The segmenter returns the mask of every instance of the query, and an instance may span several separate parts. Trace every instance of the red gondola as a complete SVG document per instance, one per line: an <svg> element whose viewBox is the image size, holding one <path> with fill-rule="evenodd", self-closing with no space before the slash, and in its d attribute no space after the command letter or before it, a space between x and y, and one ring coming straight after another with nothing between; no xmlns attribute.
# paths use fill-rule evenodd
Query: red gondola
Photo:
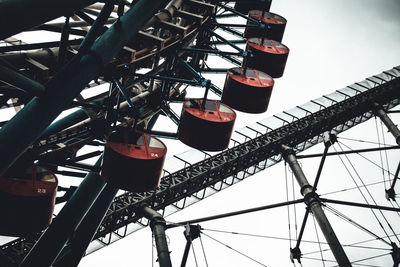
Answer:
<svg viewBox="0 0 400 267"><path fill-rule="evenodd" d="M271 6L271 2L273 1L250 0L241 0L237 1L236 2L234 8L236 10L244 14L249 14L247 13L251 10L262 10L269 11Z"/></svg>
<svg viewBox="0 0 400 267"><path fill-rule="evenodd" d="M57 191L58 181L55 175L48 170L38 166L34 165L24 172L22 172L16 177L0 177L0 209L2 213L2 217L0 220L0 235L15 236L22 236L41 231L47 227L51 223L55 204L55 199Z"/></svg>
<svg viewBox="0 0 400 267"><path fill-rule="evenodd" d="M180 123L178 127L178 138L184 143L197 149L209 151L219 151L228 147L236 115L234 111L228 106L218 101L212 100L192 99L184 102L180 119Z"/></svg>
<svg viewBox="0 0 400 267"><path fill-rule="evenodd" d="M261 45L262 38L250 38L247 42L246 51L251 52L254 56L248 58L247 62L247 66L250 68L256 69L266 73L274 78L278 78L282 76L285 68L289 52L289 48L279 42L271 40L265 39Z"/></svg>
<svg viewBox="0 0 400 267"><path fill-rule="evenodd" d="M245 76L243 68L237 68L228 69L222 97L222 102L237 110L249 113L261 113L267 110L274 83L274 80L268 75L260 71L247 68Z"/></svg>
<svg viewBox="0 0 400 267"><path fill-rule="evenodd" d="M259 37L263 37L280 42L282 41L283 36L287 22L285 18L277 14L269 12L264 12L264 16L262 16L263 12L260 10L253 10L249 11L249 17L250 17L265 23L267 27L262 29L257 27L252 27L250 26L245 28L244 35L245 38ZM248 20L247 25L254 25L254 23Z"/></svg>
<svg viewBox="0 0 400 267"><path fill-rule="evenodd" d="M122 128L113 132L108 136L105 147L101 174L107 182L121 189L133 192L144 192L152 190L158 187L167 150L166 146L158 139L148 134L138 132L132 129Z"/></svg>

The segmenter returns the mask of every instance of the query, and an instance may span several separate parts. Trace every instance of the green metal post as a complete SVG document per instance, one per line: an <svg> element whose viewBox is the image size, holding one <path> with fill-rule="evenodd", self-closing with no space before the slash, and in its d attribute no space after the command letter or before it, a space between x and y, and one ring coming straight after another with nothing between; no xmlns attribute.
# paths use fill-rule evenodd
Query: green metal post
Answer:
<svg viewBox="0 0 400 267"><path fill-rule="evenodd" d="M0 75L1 79L7 83L12 85L34 96L38 96L42 95L45 91L45 87L41 84L35 81L30 79L22 74L17 72L17 71L11 69L0 65Z"/></svg>
<svg viewBox="0 0 400 267"><path fill-rule="evenodd" d="M60 131L78 123L90 117L88 116L87 112L83 109L78 109L78 110L70 114L69 115L54 122L49 126L46 129L42 134L43 137L53 134L54 134Z"/></svg>
<svg viewBox="0 0 400 267"><path fill-rule="evenodd" d="M119 189L111 185L107 184L90 209L81 223L80 223L68 245L64 248L59 257L53 266L56 267L64 267L77 266L84 255L87 248L95 235L97 230L101 223L115 196Z"/></svg>

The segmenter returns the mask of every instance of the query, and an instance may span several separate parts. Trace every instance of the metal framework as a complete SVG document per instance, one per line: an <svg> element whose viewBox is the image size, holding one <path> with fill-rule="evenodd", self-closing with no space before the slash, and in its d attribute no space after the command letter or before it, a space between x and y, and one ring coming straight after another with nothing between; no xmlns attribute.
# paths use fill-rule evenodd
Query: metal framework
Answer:
<svg viewBox="0 0 400 267"><path fill-rule="evenodd" d="M322 141L324 132L337 134L365 121L377 114L392 131L399 143L399 131L385 113L400 103L400 66L323 97L324 103L317 99L310 102L319 107L317 111L300 106L295 108L304 115L299 117L290 110L273 116L282 126L273 128L260 121L258 130L248 127L251 134L239 131L233 135L233 147L213 156L204 153L205 159L173 173L165 173L158 189L144 193L127 193L114 198L117 190L98 180L99 162L94 166L80 163L81 160L98 156L103 152L99 151L76 157L75 152L85 145L103 146L103 135L118 122L124 125L135 125L153 134L171 138L177 137L174 133L151 130L159 114L163 113L177 124L180 118L169 107L170 102L183 100L186 92L181 88L185 84L204 87L206 97L209 89L219 96L223 91L202 76L201 72L225 72L227 69L210 69L204 65L205 56L211 52L239 66L241 62L236 58L251 56L237 46L243 40L228 40L212 31L218 27L235 35L239 33L230 28L234 24L220 24L215 22L218 8L224 8L236 15L247 17L220 3L230 1L198 1L194 0L148 1L141 0L129 2L119 1L98 5L91 1L64 4L49 7L40 18L29 16L21 23L0 35L6 45L0 46L1 102L3 108L26 106L8 121L4 121L0 130L0 150L11 152L1 155L0 172L4 173L21 155L39 160L61 174L85 178L80 187L62 188L68 193L58 202L69 201L45 233L17 239L0 247L0 264L31 266L47 265L62 266L77 265L91 240L99 240L105 245L111 242L112 236L124 237L131 223L148 223L147 216L154 231L160 235L159 242L166 267L170 265L164 234L165 222L157 211L165 215L185 207L246 178L282 160L282 145L289 146L300 152ZM9 36L28 29L61 32L61 41L29 44L19 42ZM110 83L109 90L85 99L81 93L95 85ZM0 6L0 18L15 18L18 9L8 0L4 9ZM64 23L47 23L62 14L66 4L74 15L67 16ZM52 124L59 113L73 106L81 109ZM229 52L211 48L217 44L228 44L238 52ZM35 121L35 130L26 133L23 129ZM50 244L54 244L44 259L40 254ZM65 166L80 171L59 171L58 166ZM138 73L139 69L150 69L146 74ZM70 35L86 36L73 40ZM395 181L387 193L391 196ZM86 188L93 188L88 196ZM215 36L218 41L212 41L210 36ZM13 105L6 103L10 99L14 101ZM262 23L254 21L258 26L263 27ZM13 53L21 50L28 51L23 53ZM71 222L65 227L65 221Z"/></svg>
<svg viewBox="0 0 400 267"><path fill-rule="evenodd" d="M155 210L163 210L167 207L173 205L178 209L185 208L185 199L194 196L199 200L270 166L278 162L282 159L280 155L282 143L294 147L298 151L302 151L322 141L324 132L328 131L337 134L369 119L374 116L375 103L379 103L386 111L399 104L400 72L397 67L386 72L392 75L383 74L377 75L387 81L373 84L362 92L352 85L347 88L354 88L355 95L321 110L311 114L254 138L227 150L162 178L160 186L156 191L144 193L127 193L115 198L102 223L94 237L104 239L106 235L117 233L124 227L131 223L140 221L143 216L139 211L141 207L148 206ZM21 258L35 241L24 238L2 246L2 254L14 259ZM358 85L363 88L364 81ZM181 206L176 205L181 202Z"/></svg>

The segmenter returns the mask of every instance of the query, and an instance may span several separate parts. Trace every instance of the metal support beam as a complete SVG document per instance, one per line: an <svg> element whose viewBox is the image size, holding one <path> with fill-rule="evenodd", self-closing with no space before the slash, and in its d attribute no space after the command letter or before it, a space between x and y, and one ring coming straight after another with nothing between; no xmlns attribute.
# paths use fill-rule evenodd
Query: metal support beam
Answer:
<svg viewBox="0 0 400 267"><path fill-rule="evenodd" d="M317 173L314 183L313 187L313 191L315 192L317 188L321 173L322 173L322 169L324 165L328 151L329 147L335 142L336 142L337 138L336 136L327 132L325 132L324 135L324 146L325 144L324 152L321 159L319 167Z"/></svg>
<svg viewBox="0 0 400 267"><path fill-rule="evenodd" d="M180 50L187 52L205 53L212 54L228 56L243 56L243 54L239 52L221 51L222 50L212 49L211 49L193 48L181 48Z"/></svg>
<svg viewBox="0 0 400 267"><path fill-rule="evenodd" d="M395 139L397 144L400 145L400 131L399 129L388 116L384 110L376 104L377 108L375 111L376 114L382 121L386 126L390 132L391 132Z"/></svg>
<svg viewBox="0 0 400 267"><path fill-rule="evenodd" d="M148 207L143 207L142 211L144 215L150 222L150 226L152 230L155 240L159 263L160 267L172 267L172 264L170 258L168 246L165 233L166 223L164 219L160 214Z"/></svg>
<svg viewBox="0 0 400 267"><path fill-rule="evenodd" d="M179 78L165 76L155 75L145 74L135 73L134 75L138 77L146 78L150 79L154 79L163 81L174 82L185 83L191 85L196 86L200 85L198 81L190 80Z"/></svg>
<svg viewBox="0 0 400 267"><path fill-rule="evenodd" d="M33 31L38 30L36 31L42 30L51 32L55 32L62 33L65 23L61 26L57 26L50 24L43 24L38 26L34 28L29 30L29 31ZM70 28L69 29L69 33L72 35L85 36L87 33L87 31L71 28L72 26L69 21Z"/></svg>
<svg viewBox="0 0 400 267"><path fill-rule="evenodd" d="M269 205L252 208L243 210L237 211L221 214L196 219L174 223L168 225L167 228L172 228L180 226L187 224L193 224L211 220L213 220L230 217L233 216L240 215L253 212L275 208L291 205L300 203L304 202L304 199L298 199L296 200L295 200L284 202Z"/></svg>
<svg viewBox="0 0 400 267"><path fill-rule="evenodd" d="M231 43L236 44L246 44L247 40L227 40ZM226 42L222 41L210 41L210 45L226 45Z"/></svg>
<svg viewBox="0 0 400 267"><path fill-rule="evenodd" d="M295 258L300 264L301 262L301 254L300 245L304 232L308 218L310 210L309 211L309 207L307 207L299 233L299 235L297 239L296 245L295 247L290 249L291 254L290 255L291 260L293 263Z"/></svg>
<svg viewBox="0 0 400 267"><path fill-rule="evenodd" d="M295 155L294 151L290 148L282 144L283 153L282 154L285 160L289 165L292 170L301 189L301 194L304 196L305 202L312 212L317 221L334 256L339 266L343 267L347 267L352 266L333 229L329 222L329 221L324 212L318 199L318 197L309 183L298 162Z"/></svg>
<svg viewBox="0 0 400 267"><path fill-rule="evenodd" d="M333 156L349 154L356 154L369 152L373 152L385 150L395 150L400 149L400 146L386 146L384 147L379 147L373 148L361 149L345 151L330 152L326 153L326 156ZM320 157L324 155L324 153L320 153L316 154L298 155L297 156L298 159L309 158Z"/></svg>
<svg viewBox="0 0 400 267"><path fill-rule="evenodd" d="M30 79L22 74L16 71L6 67L0 65L0 76L2 81L6 83L16 87L34 96L40 96L44 94L45 92L45 87L41 84L35 81Z"/></svg>
<svg viewBox="0 0 400 267"><path fill-rule="evenodd" d="M394 189L396 184L396 182L399 178L400 166L400 161L399 163L395 173L391 186L389 189L385 190L386 192L386 196L387 200L392 199L394 202L396 194Z"/></svg>
<svg viewBox="0 0 400 267"><path fill-rule="evenodd" d="M59 47L61 43L60 41L53 41L49 42L45 42L28 44L22 44L10 46L4 46L0 47L0 53L4 53L9 52L27 50L33 50L51 48ZM70 46L78 45L84 40L80 38L78 39L67 40L67 45ZM49 52L45 51L39 51L41 50L33 52L34 56L35 54L43 58L48 57L47 53ZM21 53L20 55L22 56L10 54L12 55L1 55L1 57L6 57L4 58L11 57L21 57L21 61L22 60L25 53Z"/></svg>
<svg viewBox="0 0 400 267"><path fill-rule="evenodd" d="M247 41L247 40L243 38L243 37L243 33L234 29L227 27L225 27L217 23L215 26L217 26L224 31L230 33L235 36L241 38L240 42L246 43Z"/></svg>
<svg viewBox="0 0 400 267"><path fill-rule="evenodd" d="M155 12L161 8L166 1L165 0L149 1L141 0L130 9L125 15L121 17L121 27L117 27L113 26L94 42L89 52L79 57L66 67L61 70L46 86L46 95L40 99L36 97L32 100L5 125L0 130L0 150L9 152L2 155L0 159L0 174L3 174L11 165L41 134L48 126L70 103L89 82L97 76L102 69L118 52L125 44L137 35L138 30L142 28ZM4 12L2 8L0 13ZM29 127L29 131L25 130Z"/></svg>
<svg viewBox="0 0 400 267"><path fill-rule="evenodd" d="M85 217L73 234L73 238L70 240L69 245L65 247L61 253L61 256L57 260L53 266L58 267L63 267L78 266L81 259L84 255L87 248L93 238L113 200L119 189L111 185L107 184L90 209L87 213Z"/></svg>
<svg viewBox="0 0 400 267"><path fill-rule="evenodd" d="M213 24L218 27L231 28L229 27L236 28L259 28L259 25L257 24L242 24L226 23L215 23L217 24Z"/></svg>
<svg viewBox="0 0 400 267"><path fill-rule="evenodd" d="M217 6L218 6L237 15L238 16L239 16L254 23L258 24L261 22L251 17L246 15L247 14L242 14L242 13L232 8L222 4L218 3Z"/></svg>
<svg viewBox="0 0 400 267"><path fill-rule="evenodd" d="M176 57L179 63L183 65L194 77L197 80L204 80L204 77L196 70L184 60L180 57L177 55Z"/></svg>
<svg viewBox="0 0 400 267"><path fill-rule="evenodd" d="M182 259L180 267L185 267L190 250L191 245L193 240L199 237L200 237L201 229L200 225L190 225L188 223L185 227L184 235L187 241L185 247L184 253Z"/></svg>
<svg viewBox="0 0 400 267"><path fill-rule="evenodd" d="M51 224L21 263L19 267L42 266L51 266L76 228L81 222L88 211L105 186L105 181L96 173L93 172L88 174L68 201ZM102 158L97 161L96 166L100 166Z"/></svg>
<svg viewBox="0 0 400 267"><path fill-rule="evenodd" d="M330 203L335 204L345 205L357 207L361 207L371 209L385 210L388 211L400 212L400 208L390 207L378 205L373 205L361 203L344 201L331 199L322 198L318 199L322 202Z"/></svg>
<svg viewBox="0 0 400 267"><path fill-rule="evenodd" d="M58 64L60 68L63 65L66 58L67 50L67 43L69 39L70 31L70 26L69 24L70 18L68 15L65 20L65 23L62 29L60 44L59 49L58 60Z"/></svg>
<svg viewBox="0 0 400 267"><path fill-rule="evenodd" d="M171 119L176 125L179 125L180 121L180 119L178 115L167 105L164 105L161 109L165 115Z"/></svg>
<svg viewBox="0 0 400 267"><path fill-rule="evenodd" d="M375 104L376 108L375 113L378 116L388 129L389 132L393 135L395 139L397 144L400 145L400 131L398 127L393 122L389 117L385 111L383 110L379 104ZM399 175L400 163L397 169L391 186L389 189L385 190L386 194L386 197L388 200L391 199L395 202L395 196L396 194L394 188Z"/></svg>
<svg viewBox="0 0 400 267"><path fill-rule="evenodd" d="M233 48L237 50L238 52L243 53L248 53L242 49L229 40L228 40L215 32L213 32L215 31L207 30L218 39L225 43L225 44L229 45Z"/></svg>
<svg viewBox="0 0 400 267"><path fill-rule="evenodd" d="M177 133L172 132L160 131L155 130L143 129L142 131L151 135L159 137L163 137L164 138L178 140Z"/></svg>
<svg viewBox="0 0 400 267"><path fill-rule="evenodd" d="M54 122L49 126L46 129L42 134L41 137L50 136L48 135L54 134L86 119L89 117L87 113L84 109L80 109L76 111L63 118L60 119Z"/></svg>
<svg viewBox="0 0 400 267"><path fill-rule="evenodd" d="M226 73L228 69L226 68L205 68L200 70L202 71L200 72L205 73Z"/></svg>
<svg viewBox="0 0 400 267"><path fill-rule="evenodd" d="M184 253L182 257L181 265L179 266L184 267L186 266L187 259L189 255L190 249L192 242L192 240L187 238L187 241L185 245ZM186 236L186 230L185 232L185 238Z"/></svg>
<svg viewBox="0 0 400 267"><path fill-rule="evenodd" d="M62 0L58 1L44 0L31 1L27 0L4 0L0 2L0 25L7 25L7 27L3 27L0 33L0 40L4 39L25 30L39 25L67 14L72 14L75 10L79 10L96 2L95 0Z"/></svg>

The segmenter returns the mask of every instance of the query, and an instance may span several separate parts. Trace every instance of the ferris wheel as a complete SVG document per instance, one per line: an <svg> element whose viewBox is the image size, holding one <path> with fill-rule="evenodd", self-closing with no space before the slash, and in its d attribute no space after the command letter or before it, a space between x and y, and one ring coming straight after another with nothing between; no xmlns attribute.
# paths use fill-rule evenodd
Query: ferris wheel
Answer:
<svg viewBox="0 0 400 267"><path fill-rule="evenodd" d="M152 264L163 266L213 264L207 257L207 244L219 245L257 266L282 266L283 259L271 260L255 249L245 253L222 241L216 235L252 236L284 243L288 256L283 266L378 266L384 262L398 266L400 259L398 225L400 208L396 201L396 183L400 170L398 151L400 132L396 124L399 100L400 67L395 67L334 92L237 129L240 118L256 117L270 108L276 80L284 75L290 47L284 44L285 14L271 13L271 1L198 1L194 0L150 1L139 0L98 3L94 1L64 1L56 3L42 1L46 8L38 8L38 3L25 3L23 12L15 1L4 1L1 16L10 26L1 29L0 63L2 106L5 115L0 128L1 166L0 190L1 208L6 219L0 221L0 235L17 237L1 246L0 262L5 266L73 266L78 264L84 254L99 249L145 226L150 226L155 241L150 240L153 256ZM191 216L186 220L172 220L170 215L214 194L265 170L280 162L284 162L282 179L260 189L268 204L229 211L205 212L205 216ZM221 226L224 219L260 211L271 212L269 224L263 219L264 227L275 229L269 235L232 231ZM15 34L34 37L39 31L48 33L49 41L25 42ZM177 140L192 150L167 158L167 150L177 146ZM363 137L353 138L350 134L354 127L366 121ZM177 235L180 230L181 253L172 254L169 250ZM203 263L198 262L194 248L200 242ZM315 164L316 174L311 178L306 169ZM322 175L328 170L334 178L327 181ZM257 195L246 195L243 199L252 199ZM377 169L365 168L366 162ZM208 226L210 221L215 221L214 228Z"/></svg>

